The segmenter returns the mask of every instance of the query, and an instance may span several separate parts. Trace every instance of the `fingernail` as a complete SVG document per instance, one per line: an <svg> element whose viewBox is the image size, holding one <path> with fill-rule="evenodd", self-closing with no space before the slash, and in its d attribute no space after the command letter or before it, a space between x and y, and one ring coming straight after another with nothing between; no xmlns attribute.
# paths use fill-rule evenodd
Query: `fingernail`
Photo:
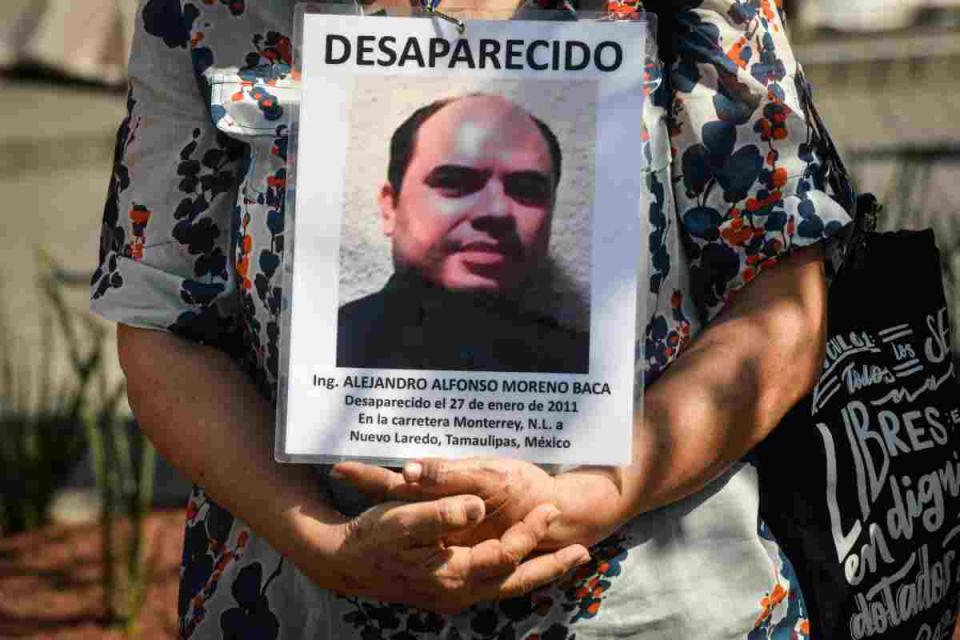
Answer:
<svg viewBox="0 0 960 640"><path fill-rule="evenodd" d="M421 464L417 462L409 462L404 466L403 471L404 478L408 482L418 482L422 476L423 468Z"/></svg>
<svg viewBox="0 0 960 640"><path fill-rule="evenodd" d="M590 555L588 550L582 547L581 546L578 550L576 546L566 548L563 552L564 560L571 562L574 567L582 566L584 564L590 561Z"/></svg>
<svg viewBox="0 0 960 640"><path fill-rule="evenodd" d="M548 513L546 517L546 521L549 526L551 524L558 519L561 513L556 507L551 505L549 509Z"/></svg>
<svg viewBox="0 0 960 640"><path fill-rule="evenodd" d="M330 469L329 475L332 479L337 480L343 480L344 476L338 468L339 467L335 466Z"/></svg>
<svg viewBox="0 0 960 640"><path fill-rule="evenodd" d="M483 501L478 498L474 498L467 501L465 508L467 517L470 522L475 522L480 520L484 516L485 508Z"/></svg>

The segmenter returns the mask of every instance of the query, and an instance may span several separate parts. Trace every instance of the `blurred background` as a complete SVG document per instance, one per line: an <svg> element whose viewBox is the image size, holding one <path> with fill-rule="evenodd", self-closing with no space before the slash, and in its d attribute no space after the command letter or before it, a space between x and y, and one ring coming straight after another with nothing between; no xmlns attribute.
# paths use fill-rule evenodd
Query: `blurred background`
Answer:
<svg viewBox="0 0 960 640"><path fill-rule="evenodd" d="M152 452L129 419L110 329L88 315L86 284L97 253L101 210L110 171L114 132L124 113L126 60L137 0L0 0L0 187L5 203L0 219L0 539L0 637L113 638L127 637L166 638L176 634L176 582L181 550L183 503L188 487ZM960 0L785 0L795 51L815 89L816 100L862 190L877 192L886 207L881 223L884 228L935 228L943 257L943 272L956 335L960 313L960 86L953 80L960 57Z"/></svg>

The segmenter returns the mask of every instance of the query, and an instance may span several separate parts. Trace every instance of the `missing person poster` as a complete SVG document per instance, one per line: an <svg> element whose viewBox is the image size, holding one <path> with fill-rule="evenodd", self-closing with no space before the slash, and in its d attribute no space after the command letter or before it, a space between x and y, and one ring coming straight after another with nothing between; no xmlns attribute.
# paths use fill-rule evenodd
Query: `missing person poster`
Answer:
<svg viewBox="0 0 960 640"><path fill-rule="evenodd" d="M638 289L648 262L641 226L642 174L641 123L646 26L645 22L469 21L465 33L439 18L379 18L311 13L303 15L300 65L302 85L290 195L294 213L286 228L284 331L276 455L282 461L327 461L350 458L387 463L418 457L506 456L541 463L614 465L629 462L635 402L641 402L636 371L638 318L645 317Z"/></svg>

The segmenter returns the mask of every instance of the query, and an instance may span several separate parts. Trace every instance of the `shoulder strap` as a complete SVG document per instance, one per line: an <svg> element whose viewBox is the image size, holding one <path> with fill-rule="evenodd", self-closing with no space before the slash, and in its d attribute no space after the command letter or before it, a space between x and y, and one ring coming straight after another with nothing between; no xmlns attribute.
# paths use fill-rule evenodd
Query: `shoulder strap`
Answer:
<svg viewBox="0 0 960 640"><path fill-rule="evenodd" d="M832 196L849 212L853 219L845 239L845 251L847 258L859 255L867 234L876 230L880 208L873 194L857 194L851 177L828 130L813 101L811 88L801 70L798 70L797 84L800 100L813 135L813 139L824 165L824 177L832 192Z"/></svg>

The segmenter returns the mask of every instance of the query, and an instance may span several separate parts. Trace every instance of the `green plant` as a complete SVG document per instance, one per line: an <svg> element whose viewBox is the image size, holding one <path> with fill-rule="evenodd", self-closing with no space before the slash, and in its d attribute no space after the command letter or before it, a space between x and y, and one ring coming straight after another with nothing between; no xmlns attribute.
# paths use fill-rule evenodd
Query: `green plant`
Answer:
<svg viewBox="0 0 960 640"><path fill-rule="evenodd" d="M85 444L80 421L94 377L101 365L104 330L87 324L93 346L84 350L74 330L64 335L72 363L73 375L57 375L49 347L42 349L35 367L25 368L18 360L19 346L5 317L0 316L0 427L4 436L0 439L0 463L2 467L3 492L0 496L0 526L6 535L35 527L42 523L54 491L83 453ZM51 306L43 306L39 313L42 345L50 345L54 336Z"/></svg>
<svg viewBox="0 0 960 640"><path fill-rule="evenodd" d="M123 382L110 386L100 361L92 368L93 355L87 357L77 348L81 341L76 334L76 315L64 303L63 288L78 280L52 266L44 285L46 296L55 310L70 349L70 358L78 378L86 380L89 375L97 380L96 389L88 389L87 402L80 402L79 415L89 452L101 506L100 524L103 568L103 605L108 620L125 628L128 637L139 636L138 620L150 580L152 564L143 557L146 535L145 526L153 495L156 454L150 442L137 431L133 422L118 411L126 391ZM104 350L102 326L83 313L82 318L96 328L95 350L102 355Z"/></svg>
<svg viewBox="0 0 960 640"><path fill-rule="evenodd" d="M109 620L124 626L131 637L139 634L137 624L152 572L152 563L143 558L146 539L146 517L151 505L156 457L155 450L143 436L130 439L129 421L115 418L99 421L91 411L83 415L83 420L101 504L100 530L103 553L103 604ZM126 533L124 540L117 540L117 534L122 525ZM134 456L135 449L139 449L138 455Z"/></svg>
<svg viewBox="0 0 960 640"><path fill-rule="evenodd" d="M76 311L66 303L65 290L86 284L86 279L64 271L42 256L39 285L43 302L39 311L43 347L36 366L27 371L18 359L17 341L12 330L0 313L0 429L0 458L3 492L0 498L0 525L4 534L25 530L42 524L53 495L68 471L84 453L89 453L101 506L100 525L103 569L102 574L104 612L110 623L124 627L128 638L139 635L137 623L150 580L152 563L145 559L146 519L152 501L156 451L136 429L131 419L122 412L125 385L110 381L106 364L107 326L84 311ZM65 353L69 366L58 369L52 355L55 342Z"/></svg>

